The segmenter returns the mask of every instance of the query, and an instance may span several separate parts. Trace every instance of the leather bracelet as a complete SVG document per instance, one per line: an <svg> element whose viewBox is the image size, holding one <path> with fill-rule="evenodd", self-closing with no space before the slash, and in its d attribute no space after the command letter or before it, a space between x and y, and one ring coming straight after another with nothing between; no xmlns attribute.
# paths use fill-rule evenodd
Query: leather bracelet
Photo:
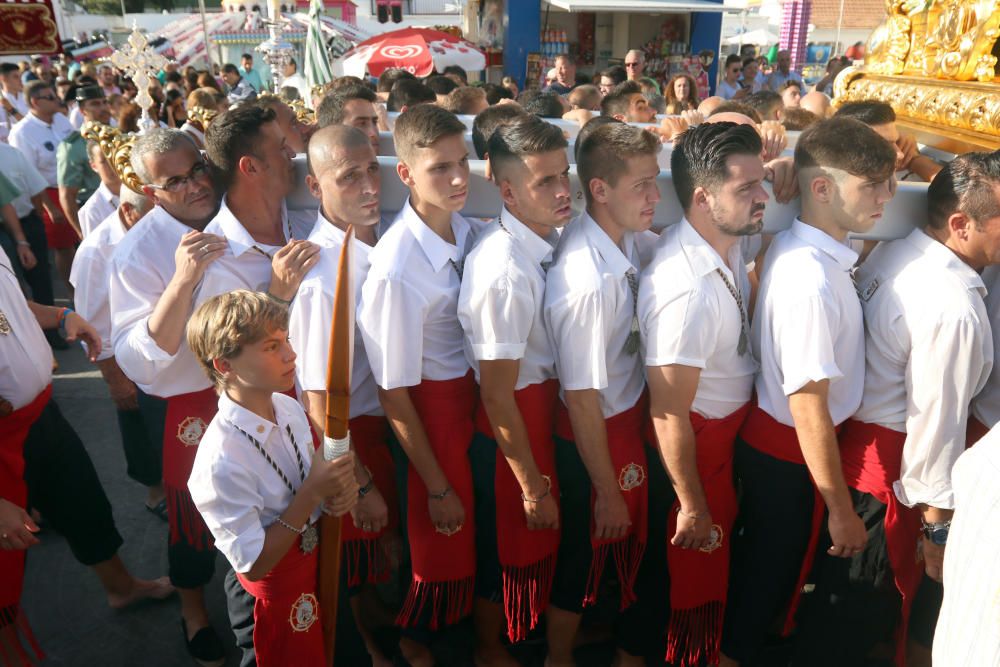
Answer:
<svg viewBox="0 0 1000 667"><path fill-rule="evenodd" d="M265 293L267 297L276 302L284 306L290 306L292 300L287 300L280 298L269 291Z"/></svg>
<svg viewBox="0 0 1000 667"><path fill-rule="evenodd" d="M550 495L551 489L551 478L547 475L542 475L542 477L545 481L547 487L543 494L536 498L528 498L522 490L521 497L522 501L533 504L541 502L545 498Z"/></svg>
<svg viewBox="0 0 1000 667"><path fill-rule="evenodd" d="M286 522L279 517L276 520L277 523L283 527L299 535L301 535L306 531L307 525L300 528L296 528Z"/></svg>
<svg viewBox="0 0 1000 667"><path fill-rule="evenodd" d="M364 468L369 476L368 482L363 486L359 488L358 493L358 498L364 498L374 487L374 477L370 469L366 465Z"/></svg>
<svg viewBox="0 0 1000 667"><path fill-rule="evenodd" d="M428 497L433 500L443 500L451 493L452 489L449 485L441 493L435 494L428 492Z"/></svg>
<svg viewBox="0 0 1000 667"><path fill-rule="evenodd" d="M697 520L705 517L704 513L692 512L687 512L682 509L678 507L677 513L689 519Z"/></svg>

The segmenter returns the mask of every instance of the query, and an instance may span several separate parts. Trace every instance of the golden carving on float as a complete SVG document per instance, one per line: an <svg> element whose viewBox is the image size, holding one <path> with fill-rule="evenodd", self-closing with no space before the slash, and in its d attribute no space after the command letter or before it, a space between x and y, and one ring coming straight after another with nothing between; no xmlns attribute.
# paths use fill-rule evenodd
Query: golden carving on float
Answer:
<svg viewBox="0 0 1000 667"><path fill-rule="evenodd" d="M887 16L869 38L865 65L847 68L839 74L834 86L835 104L866 99L876 99L892 104L901 123L923 132L922 142L929 133L946 139L945 143L965 143L970 150L980 147L996 148L1000 139L1000 86L995 84L997 60L994 50L1000 33L1000 0L887 0Z"/></svg>
<svg viewBox="0 0 1000 667"><path fill-rule="evenodd" d="M133 169L131 163L131 152L137 136L130 133L123 134L116 128L94 121L86 121L81 128L80 133L85 140L98 142L104 155L118 174L121 182L136 193L142 193L142 182Z"/></svg>

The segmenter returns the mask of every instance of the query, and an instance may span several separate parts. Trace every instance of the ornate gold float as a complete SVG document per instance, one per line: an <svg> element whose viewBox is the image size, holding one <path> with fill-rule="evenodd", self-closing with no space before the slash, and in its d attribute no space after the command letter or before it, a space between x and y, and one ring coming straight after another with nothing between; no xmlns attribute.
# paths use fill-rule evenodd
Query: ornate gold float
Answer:
<svg viewBox="0 0 1000 667"><path fill-rule="evenodd" d="M1000 148L1000 87L996 72L1000 32L1000 0L887 0L887 17L869 37L864 66L847 67L837 78L834 88L835 104L866 99L877 99L891 104L896 111L898 124L914 132L922 143L953 153Z"/></svg>
<svg viewBox="0 0 1000 667"><path fill-rule="evenodd" d="M131 152L136 139L135 134L127 133L123 134L116 128L95 121L86 121L79 132L84 139L97 142L106 158L112 165L124 185L135 192L142 194L142 182L133 169L131 163Z"/></svg>

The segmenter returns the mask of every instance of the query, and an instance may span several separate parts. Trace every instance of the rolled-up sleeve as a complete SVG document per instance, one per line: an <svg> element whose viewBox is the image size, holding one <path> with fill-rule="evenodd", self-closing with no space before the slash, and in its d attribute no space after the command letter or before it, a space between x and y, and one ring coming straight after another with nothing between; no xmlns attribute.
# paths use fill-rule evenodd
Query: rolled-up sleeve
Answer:
<svg viewBox="0 0 1000 667"><path fill-rule="evenodd" d="M558 375L564 390L606 389L608 385L606 354L610 325L603 313L612 309L602 306L602 293L597 290L588 290L561 297L547 302L545 315L549 326L552 348L555 352Z"/></svg>
<svg viewBox="0 0 1000 667"><path fill-rule="evenodd" d="M473 290L467 302L462 302L460 318L466 327L465 332L476 360L518 360L524 356L535 311L530 285L516 285L512 280L500 279L483 289Z"/></svg>
<svg viewBox="0 0 1000 667"><path fill-rule="evenodd" d="M300 389L304 391L326 391L326 375L329 346L330 324L332 320L333 298L325 294L320 286L314 284L300 289L289 310L289 337L292 346L298 356L296 364L296 376Z"/></svg>
<svg viewBox="0 0 1000 667"><path fill-rule="evenodd" d="M109 301L107 265L104 258L100 257L95 248L81 246L75 255L71 271L70 282L74 288L74 305L77 312L95 328L101 337L102 349L96 361L102 361L115 356L111 341L111 314Z"/></svg>
<svg viewBox="0 0 1000 667"><path fill-rule="evenodd" d="M798 297L780 305L787 315L774 319L773 341L782 375L782 390L786 396L793 394L809 383L840 378L843 374L837 363L831 331L835 330L833 325L837 320L836 314L831 311L830 300L821 294Z"/></svg>
<svg viewBox="0 0 1000 667"><path fill-rule="evenodd" d="M357 319L376 384L385 390L419 385L422 379L423 331L427 301L403 280L389 276L369 276L363 287Z"/></svg>
<svg viewBox="0 0 1000 667"><path fill-rule="evenodd" d="M719 330L720 315L714 311L703 294L694 289L665 296L662 300L654 298L644 299L640 292L640 321L646 349L645 364L652 367L672 365L681 365L704 369L709 357L716 347Z"/></svg>

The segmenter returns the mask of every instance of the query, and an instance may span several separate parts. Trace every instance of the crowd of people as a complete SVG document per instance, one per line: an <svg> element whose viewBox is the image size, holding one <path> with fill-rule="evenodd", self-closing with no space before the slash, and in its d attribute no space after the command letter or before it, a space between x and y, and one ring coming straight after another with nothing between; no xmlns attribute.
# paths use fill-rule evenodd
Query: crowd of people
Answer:
<svg viewBox="0 0 1000 667"><path fill-rule="evenodd" d="M1000 314L1000 153L967 153L943 165L921 154L885 102L851 102L834 109L823 91L787 95L797 80L782 61L757 91L753 63L727 59L721 96L697 101L690 80L671 81L662 119L643 82L640 52L628 52L625 75L612 69L579 86L572 58L562 56L548 89L519 91L514 81L473 87L458 67L422 80L392 69L373 83L345 76L317 91L304 89L291 65L280 95L264 94L251 62L221 67L221 76L169 68L152 90L160 126L137 135L124 166L80 134L78 121L112 124L112 97L129 95L130 84L107 66L81 68L61 95L50 71L0 66L9 142L0 143L0 215L0 664L28 664L36 647L20 605L24 564L42 520L65 537L76 559L97 574L113 607L177 595L186 649L202 665L224 662L223 629L211 626L203 592L223 555L228 613L243 665L322 665L327 644L319 601L320 516L342 517L344 606L335 664L434 665L458 631L473 635L474 649L454 664L516 665L526 645L550 667L574 665L574 648L599 636L615 645L614 665L930 665L980 665L993 664L1000 647L995 619L996 468L999 463L1000 376L993 363ZM168 578L138 580L117 555L124 539L84 446L52 397L53 347L82 340L115 403L128 476L147 489L147 509L168 523ZM328 359L341 251L349 243L355 307L348 453L328 460L326 424ZM894 241L865 242L903 179L927 181L927 222ZM473 158L481 159L502 203L492 219L466 219ZM386 215L378 147L390 131L406 202ZM654 231L663 152L684 218ZM800 214L786 231L762 233L769 191L781 203L799 197ZM50 254L76 308L54 307ZM583 189L583 209L575 212L569 179L571 154ZM581 625L586 611L609 608L607 628ZM289 103L304 97L316 108L313 122L299 118ZM285 198L307 189L317 205L297 210ZM575 138L547 118L577 122ZM789 131L802 130L788 155Z"/></svg>

